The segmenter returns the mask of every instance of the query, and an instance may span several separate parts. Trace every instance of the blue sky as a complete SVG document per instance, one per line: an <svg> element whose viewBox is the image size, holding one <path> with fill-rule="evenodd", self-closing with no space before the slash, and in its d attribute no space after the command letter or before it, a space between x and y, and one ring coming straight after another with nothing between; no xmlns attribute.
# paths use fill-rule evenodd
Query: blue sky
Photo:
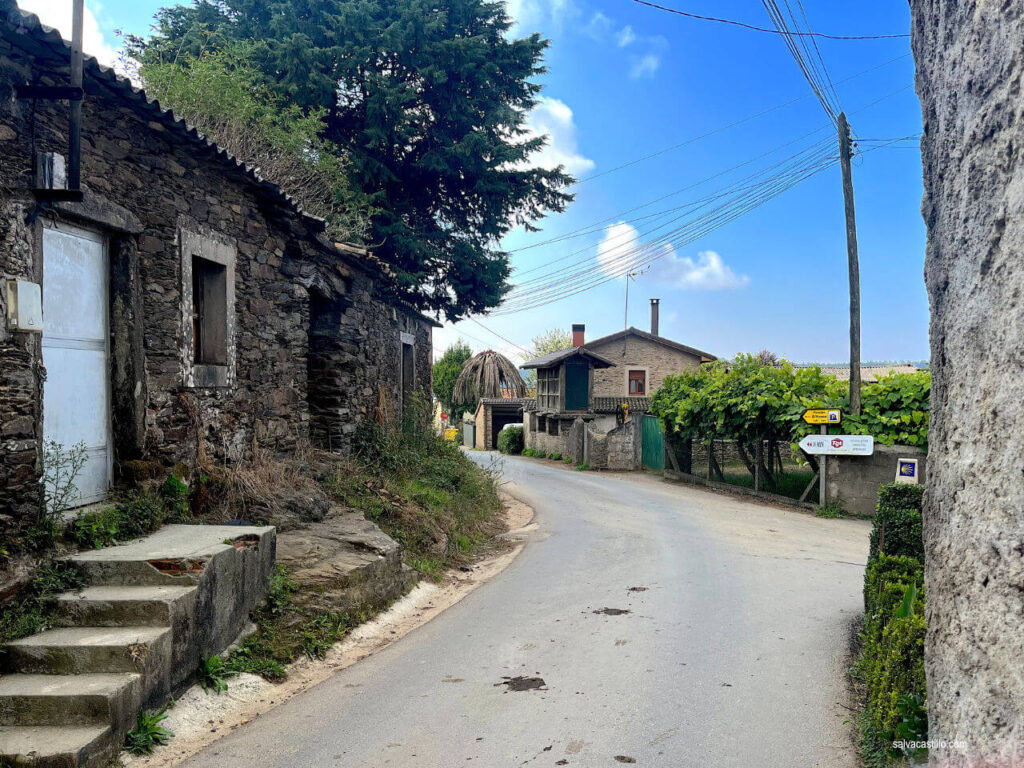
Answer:
<svg viewBox="0 0 1024 768"><path fill-rule="evenodd" d="M643 243L644 223L635 223L639 236L619 222L707 196L830 135L829 121L779 37L683 18L623 0L509 0L520 33L538 31L551 40L542 102L530 120L534 129L552 137L541 163L563 162L581 179L574 204L565 213L543 220L540 233L514 232L505 240L521 280L576 262L594 275L636 237ZM662 256L630 285L629 325L648 328L649 296L661 297L661 334L722 356L768 348L794 361L842 361L848 350L848 293L842 192L838 166L831 167L725 226L690 242L657 247ZM919 152L905 141L901 148L880 149L853 160L862 283L862 358L867 359L927 359L928 309L922 274L926 233L920 216L921 176ZM821 54L857 137L865 140L919 135L922 126L908 39L868 41L820 41ZM574 297L517 313L483 317L439 330L434 343L437 354L460 335L476 349L495 348L517 359L523 353L491 330L523 348L546 329L585 322L590 339L622 329L625 286L620 276ZM804 7L815 31L845 35L906 33L910 28L907 4L864 0L855 16L829 0L806 0ZM118 45L115 29L143 34L161 3L156 0L90 0L86 48L109 58ZM750 0L665 0L665 6L771 26L761 4ZM801 97L799 102L615 172L608 170ZM48 23L58 23L69 0L20 0L22 7L51 16ZM622 213L764 155L738 170L630 214ZM549 239L596 224L587 236L537 246Z"/></svg>

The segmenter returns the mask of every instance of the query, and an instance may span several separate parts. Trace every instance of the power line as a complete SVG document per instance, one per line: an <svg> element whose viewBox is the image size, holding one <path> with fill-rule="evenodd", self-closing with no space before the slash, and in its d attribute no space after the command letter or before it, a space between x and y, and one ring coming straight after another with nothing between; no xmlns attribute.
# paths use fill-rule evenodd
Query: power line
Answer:
<svg viewBox="0 0 1024 768"><path fill-rule="evenodd" d="M736 190L730 200L678 227L659 240L636 246L618 255L599 271L592 265L514 297L512 302L502 306L496 314L510 314L560 300L592 288L659 259L681 246L700 238L741 216L835 163L836 158L822 146L812 148L782 173L775 174L757 184Z"/></svg>
<svg viewBox="0 0 1024 768"><path fill-rule="evenodd" d="M659 156L718 134L737 126L809 98L814 94L805 94L743 118L700 135L691 138L577 181L575 186ZM843 84L883 68L911 56L908 52L838 81L837 84ZM570 236L576 236L582 229L571 231L562 235L508 251L506 253L517 253L566 239ZM635 211L692 187L686 187L670 194L582 228L588 229L631 212ZM519 274L535 271L535 268Z"/></svg>
<svg viewBox="0 0 1024 768"><path fill-rule="evenodd" d="M848 41L861 40L872 40L909 38L910 34L858 35L834 35L809 31L803 32L782 32L777 29L766 28L738 21L696 14L668 7L643 0L633 0L633 2L656 9L678 15L697 20L722 23L739 27L753 31L772 34L787 34L792 36L817 38Z"/></svg>
<svg viewBox="0 0 1024 768"><path fill-rule="evenodd" d="M530 351L519 345L493 330L489 328L475 318L469 318L470 320L498 338L515 347L530 356Z"/></svg>
<svg viewBox="0 0 1024 768"><path fill-rule="evenodd" d="M732 172L831 128L831 125L823 125L815 130L737 165L642 204L589 224L584 227L544 241L510 251L508 253L516 253L538 247L592 234L605 229L604 225L613 221L622 221L624 216L670 198ZM716 194L678 206L631 219L624 219L627 224L657 217L716 200L728 192ZM518 276L530 274L544 269L590 250L591 246L586 246L551 261L526 270L516 271ZM853 115L861 113L894 96L907 90L912 87L909 83L849 113ZM519 288L548 278L552 274L562 271L561 268L550 273L518 283L515 287ZM765 169L746 178L753 179L765 172ZM775 165L769 166L767 170L777 167L789 161L785 160Z"/></svg>
<svg viewBox="0 0 1024 768"><path fill-rule="evenodd" d="M802 162L792 163L787 172L770 177L759 184L740 189L741 194L735 195L733 200L677 228L666 237L625 250L596 274L593 265L513 297L511 302L504 304L495 314L511 314L545 305L591 289L659 259L676 248L689 243L732 221L836 163L837 157L829 152L820 151L831 141L826 140L806 153ZM909 137L901 137L865 150L861 154L893 146Z"/></svg>

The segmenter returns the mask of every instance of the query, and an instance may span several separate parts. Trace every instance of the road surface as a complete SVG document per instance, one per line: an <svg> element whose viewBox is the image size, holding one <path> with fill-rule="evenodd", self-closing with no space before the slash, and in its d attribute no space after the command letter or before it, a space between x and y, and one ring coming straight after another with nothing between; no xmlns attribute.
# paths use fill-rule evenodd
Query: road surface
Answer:
<svg viewBox="0 0 1024 768"><path fill-rule="evenodd" d="M605 766L620 765L716 768L842 768L853 764L844 678L849 625L859 610L869 527L864 521L832 520L667 483L651 476L578 472L545 462L517 457L502 459L504 478L537 512L538 531L508 569L444 613L391 646L242 727L183 763L191 768L418 767ZM479 463L492 462L493 454L472 454Z"/></svg>

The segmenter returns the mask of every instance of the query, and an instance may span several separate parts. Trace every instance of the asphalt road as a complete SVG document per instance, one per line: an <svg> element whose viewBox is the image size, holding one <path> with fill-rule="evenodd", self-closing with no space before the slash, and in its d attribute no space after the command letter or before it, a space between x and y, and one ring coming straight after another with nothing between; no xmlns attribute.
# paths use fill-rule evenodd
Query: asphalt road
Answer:
<svg viewBox="0 0 1024 768"><path fill-rule="evenodd" d="M512 566L437 618L385 649L241 728L184 763L191 768L321 767L610 766L634 762L639 766L738 768L853 767L844 676L850 622L861 609L861 590L869 527L864 521L832 520L663 482L652 476L577 472L534 459L504 459L503 476L536 509L539 527ZM512 691L505 678L543 678L541 688ZM492 455L473 453L478 462L492 461Z"/></svg>

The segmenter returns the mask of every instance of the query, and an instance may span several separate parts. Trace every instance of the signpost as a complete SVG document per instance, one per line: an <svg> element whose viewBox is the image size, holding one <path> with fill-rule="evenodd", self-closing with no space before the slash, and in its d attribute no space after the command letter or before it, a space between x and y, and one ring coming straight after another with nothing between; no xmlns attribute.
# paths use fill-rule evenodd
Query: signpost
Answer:
<svg viewBox="0 0 1024 768"><path fill-rule="evenodd" d="M874 444L874 437L866 435L831 435L823 434L807 436L800 441L800 448L809 454L827 456L832 455L855 456L869 456L873 454Z"/></svg>
<svg viewBox="0 0 1024 768"><path fill-rule="evenodd" d="M807 424L820 425L840 424L842 415L840 409L809 409L804 412L802 418Z"/></svg>

